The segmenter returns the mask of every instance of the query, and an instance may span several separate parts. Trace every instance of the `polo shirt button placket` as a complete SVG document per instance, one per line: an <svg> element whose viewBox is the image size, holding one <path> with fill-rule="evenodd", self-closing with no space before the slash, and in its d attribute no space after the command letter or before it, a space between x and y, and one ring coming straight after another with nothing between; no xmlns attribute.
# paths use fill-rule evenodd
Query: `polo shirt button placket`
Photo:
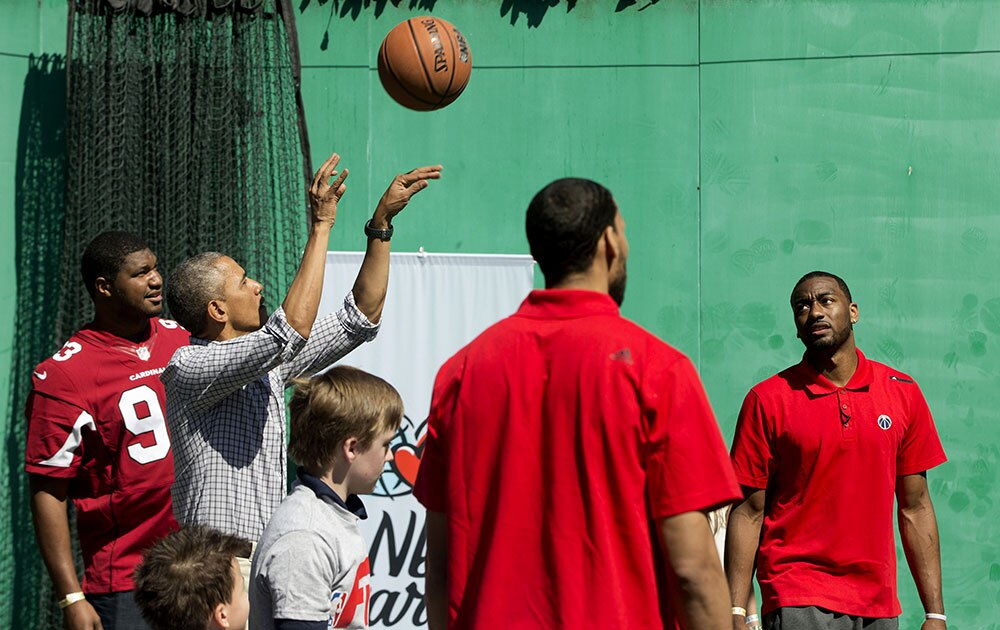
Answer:
<svg viewBox="0 0 1000 630"><path fill-rule="evenodd" d="M850 443L856 441L856 423L851 421L851 410L848 391L840 387L837 391L838 408L841 423L843 440Z"/></svg>

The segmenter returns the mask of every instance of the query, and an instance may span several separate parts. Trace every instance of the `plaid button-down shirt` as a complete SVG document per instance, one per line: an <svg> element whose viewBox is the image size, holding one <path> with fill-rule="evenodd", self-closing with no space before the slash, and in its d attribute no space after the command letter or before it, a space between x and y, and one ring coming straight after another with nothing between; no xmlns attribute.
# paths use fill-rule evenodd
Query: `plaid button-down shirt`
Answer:
<svg viewBox="0 0 1000 630"><path fill-rule="evenodd" d="M203 524L251 541L257 541L276 507L286 494L285 389L293 378L310 375L324 369L376 335L379 325L370 323L354 303L353 294L348 293L342 310L316 321L307 342L289 324L280 307L259 331L220 343L192 337L192 345L177 349L161 377L166 389L166 414L174 450L175 480L171 490L175 517L181 525Z"/></svg>

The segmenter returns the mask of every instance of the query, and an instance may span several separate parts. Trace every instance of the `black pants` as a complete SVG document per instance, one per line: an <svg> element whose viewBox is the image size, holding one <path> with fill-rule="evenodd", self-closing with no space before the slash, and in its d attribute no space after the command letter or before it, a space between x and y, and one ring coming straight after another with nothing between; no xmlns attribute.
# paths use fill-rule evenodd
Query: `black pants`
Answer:
<svg viewBox="0 0 1000 630"><path fill-rule="evenodd" d="M763 621L763 630L898 630L898 618L866 618L831 612L817 607L782 607L765 615Z"/></svg>
<svg viewBox="0 0 1000 630"><path fill-rule="evenodd" d="M87 600L94 608L100 617L104 630L151 630L142 618L139 610L134 600L132 591L87 596Z"/></svg>

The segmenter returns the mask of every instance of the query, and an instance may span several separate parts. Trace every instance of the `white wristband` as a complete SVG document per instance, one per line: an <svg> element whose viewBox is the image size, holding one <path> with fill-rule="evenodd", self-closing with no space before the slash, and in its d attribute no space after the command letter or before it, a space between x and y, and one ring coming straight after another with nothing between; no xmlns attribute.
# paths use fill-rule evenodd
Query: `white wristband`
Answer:
<svg viewBox="0 0 1000 630"><path fill-rule="evenodd" d="M731 610L731 614L734 615L741 616L745 616L747 612L745 608L734 606Z"/></svg>
<svg viewBox="0 0 1000 630"><path fill-rule="evenodd" d="M947 617L943 614L931 613L925 613L925 619L930 620L936 620L947 621Z"/></svg>
<svg viewBox="0 0 1000 630"><path fill-rule="evenodd" d="M760 616L756 614L753 614L746 616L745 623L748 626L757 622L760 621Z"/></svg>
<svg viewBox="0 0 1000 630"><path fill-rule="evenodd" d="M60 609L64 609L73 604L86 598L83 592L75 592L73 593L68 593L65 598L57 602Z"/></svg>

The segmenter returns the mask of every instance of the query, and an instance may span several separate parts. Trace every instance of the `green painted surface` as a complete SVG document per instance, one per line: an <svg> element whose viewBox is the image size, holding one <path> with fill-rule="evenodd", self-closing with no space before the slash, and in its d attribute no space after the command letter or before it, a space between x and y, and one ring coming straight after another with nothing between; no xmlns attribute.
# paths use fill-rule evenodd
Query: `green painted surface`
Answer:
<svg viewBox="0 0 1000 630"><path fill-rule="evenodd" d="M869 355L910 373L923 386L951 462L929 473L944 541L943 565L951 627L987 627L989 610L997 610L998 590L988 571L1000 556L1000 544L995 538L997 449L995 415L1000 379L1000 327L996 315L1000 286L994 272L1000 259L995 243L1000 226L994 203L1000 192L994 143L1000 132L1000 91L994 82L1000 66L997 54L794 61L702 67L702 129L703 313L702 366L715 406L724 419L737 412L746 386L797 360L801 353L786 301L796 278L813 269L826 269L845 276L860 307L859 344ZM920 605L901 561L901 593L906 614L900 627L916 627Z"/></svg>
<svg viewBox="0 0 1000 630"><path fill-rule="evenodd" d="M361 226L391 176L424 163L444 163L446 172L398 219L394 250L526 253L522 214L533 192L552 179L570 174L596 178L611 187L625 216L632 250L625 313L691 355L699 365L725 435L730 438L739 404L750 385L798 360L801 346L795 338L787 300L792 283L805 272L823 267L846 277L860 306L859 343L869 355L911 373L924 388L951 462L929 473L942 531L946 602L953 629L999 628L994 612L1000 608L1000 551L995 524L1000 517L1000 453L994 419L1000 403L1000 255L1000 176L1000 87L1000 6L992 2L891 1L731 2L528 2L437 0L418 12L407 4L296 1L303 61L303 89L315 165L335 148L353 172L332 248L361 249ZM471 43L476 68L466 94L444 111L417 114L396 106L382 91L373 65L383 35L402 18L433 12L460 27ZM27 61L11 55L64 50L65 4L47 0L23 4L0 25L0 74L11 88L0 96L8 120L16 120ZM0 253L10 269L15 244L12 178L18 131L10 124L0 134ZM904 629L918 626L921 608L903 559L899 560ZM9 319L0 328L0 394L13 335ZM8 301L17 289L11 276L0 275L0 297Z"/></svg>
<svg viewBox="0 0 1000 630"><path fill-rule="evenodd" d="M755 0L751 2L735 0L702 0L701 5L701 62L707 62L848 56L984 52L1000 50L1000 4L992 0L876 0L865 2L854 0Z"/></svg>
<svg viewBox="0 0 1000 630"><path fill-rule="evenodd" d="M297 13L303 64L311 65L375 64L378 47L386 33L399 22L413 16L433 14L452 22L473 44L474 62L477 68L508 66L528 69L544 66L697 64L698 6L695 0L660 1L644 10L639 10L648 0L616 12L616 2L549 0L545 2L497 0L445 0L395 3L365 2L368 7L345 11L345 7L358 7L362 2L320 3L316 0L300 0L296 5L307 7ZM418 5L432 9L409 9Z"/></svg>

